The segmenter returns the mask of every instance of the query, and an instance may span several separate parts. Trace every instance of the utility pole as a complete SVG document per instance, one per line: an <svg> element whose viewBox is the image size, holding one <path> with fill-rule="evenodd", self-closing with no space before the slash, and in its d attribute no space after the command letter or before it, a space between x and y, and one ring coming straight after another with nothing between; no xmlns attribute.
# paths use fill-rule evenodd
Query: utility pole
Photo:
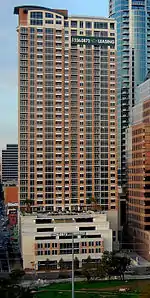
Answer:
<svg viewBox="0 0 150 298"><path fill-rule="evenodd" d="M72 232L72 298L74 298L74 235Z"/></svg>

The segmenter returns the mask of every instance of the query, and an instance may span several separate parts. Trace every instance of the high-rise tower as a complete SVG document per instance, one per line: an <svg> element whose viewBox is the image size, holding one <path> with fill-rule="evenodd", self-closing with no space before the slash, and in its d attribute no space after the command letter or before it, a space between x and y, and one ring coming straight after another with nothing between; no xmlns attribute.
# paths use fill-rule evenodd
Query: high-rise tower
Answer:
<svg viewBox="0 0 150 298"><path fill-rule="evenodd" d="M133 247L135 251L136 251L145 258L150 261L150 80L148 75L145 81L137 87L135 95L136 95L135 100L136 104L133 108L132 115L132 122L128 130L128 140L127 147L128 157L127 161L128 171L128 192L127 211L129 230L130 239L132 239Z"/></svg>
<svg viewBox="0 0 150 298"><path fill-rule="evenodd" d="M116 91L116 68L115 21L112 19L76 16L68 16L68 11L32 6L15 7L14 13L19 16L18 32L19 84L19 191L20 207L24 206L26 199L30 200L32 209L36 208L39 210L44 209L48 211L81 209L90 203L92 196L103 210L117 210L118 205L117 180L117 148Z"/></svg>
<svg viewBox="0 0 150 298"><path fill-rule="evenodd" d="M6 149L4 150L2 150L2 183L7 184L18 184L18 145L16 144L7 144Z"/></svg>
<svg viewBox="0 0 150 298"><path fill-rule="evenodd" d="M150 0L119 0L109 0L109 15L114 18L117 22L117 51L118 67L117 71L118 81L117 83L118 87L118 142L119 168L119 183L123 186L125 185L127 177L126 176L126 149L125 145L126 135L126 129L130 123L132 107L134 104L134 100L135 96L134 93L135 87L141 83L145 79L148 69L150 69Z"/></svg>

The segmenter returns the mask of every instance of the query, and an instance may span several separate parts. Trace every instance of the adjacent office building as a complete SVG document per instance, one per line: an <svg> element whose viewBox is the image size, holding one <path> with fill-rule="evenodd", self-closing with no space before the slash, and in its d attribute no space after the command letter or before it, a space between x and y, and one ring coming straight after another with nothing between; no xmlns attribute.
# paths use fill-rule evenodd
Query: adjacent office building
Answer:
<svg viewBox="0 0 150 298"><path fill-rule="evenodd" d="M136 90L136 103L133 109L132 124L128 130L128 141L127 145L128 159L128 193L127 212L129 231L132 241L134 250L147 259L150 260L150 81L149 77L146 81L139 85L139 86Z"/></svg>
<svg viewBox="0 0 150 298"><path fill-rule="evenodd" d="M126 171L126 149L125 145L126 135L126 130L129 125L132 116L131 113L135 98L135 87L144 81L147 73L150 68L150 0L119 0L109 0L109 15L114 18L117 22L117 51L118 67L117 71L118 81L117 83L118 87L118 145L119 171L119 184L123 187L126 183L127 174Z"/></svg>
<svg viewBox="0 0 150 298"><path fill-rule="evenodd" d="M18 184L18 145L16 144L8 144L5 150L2 150L2 183L7 184Z"/></svg>
<svg viewBox="0 0 150 298"><path fill-rule="evenodd" d="M63 258L66 268L70 269L72 262L72 241L74 241L74 256L78 258L79 262L79 266L80 268L89 255L90 255L93 261L100 259L104 251L112 251L112 246L113 234L106 214L89 214L79 213L81 214L60 215L51 213L50 215L46 214L47 215L40 214L36 215L21 216L20 224L21 226L21 251L23 259L23 268L26 269L46 270L48 265L48 269L59 269L60 265L59 261ZM74 240L72 238L72 234L74 234ZM48 258L50 262L46 262Z"/></svg>
<svg viewBox="0 0 150 298"><path fill-rule="evenodd" d="M116 41L115 37L116 25L114 19L76 16L68 16L68 10L51 9L35 6L21 6L14 9L14 13L18 15L18 25L17 29L19 50L18 54L19 66L19 191L20 207L24 206L26 199L30 200L32 209L37 210L55 211L68 210L81 210L88 205L93 196L102 210L117 210L118 206L117 165L117 128L116 105Z"/></svg>

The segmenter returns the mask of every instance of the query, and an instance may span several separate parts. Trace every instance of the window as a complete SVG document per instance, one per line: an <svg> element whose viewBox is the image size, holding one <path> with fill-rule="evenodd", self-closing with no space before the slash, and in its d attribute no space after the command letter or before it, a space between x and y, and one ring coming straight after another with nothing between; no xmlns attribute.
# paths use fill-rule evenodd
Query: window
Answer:
<svg viewBox="0 0 150 298"><path fill-rule="evenodd" d="M52 250L52 255L57 255L57 250Z"/></svg>
<svg viewBox="0 0 150 298"><path fill-rule="evenodd" d="M64 23L64 27L68 27L68 22L66 20Z"/></svg>
<svg viewBox="0 0 150 298"><path fill-rule="evenodd" d="M95 227L93 226L89 226L87 227L79 227L79 231L93 230L95 230Z"/></svg>
<svg viewBox="0 0 150 298"><path fill-rule="evenodd" d="M45 255L50 255L50 251L45 250Z"/></svg>
<svg viewBox="0 0 150 298"><path fill-rule="evenodd" d="M62 25L62 21L60 20L56 20L56 24L60 25L61 23Z"/></svg>
<svg viewBox="0 0 150 298"><path fill-rule="evenodd" d="M94 29L107 29L108 27L108 23L96 22L94 22Z"/></svg>
<svg viewBox="0 0 150 298"><path fill-rule="evenodd" d="M44 32L43 31L43 29L41 28L37 28L37 32L40 33ZM35 28L30 28L33 29Z"/></svg>
<svg viewBox="0 0 150 298"><path fill-rule="evenodd" d="M110 29L115 29L114 26L115 24L114 23L110 23Z"/></svg>
<svg viewBox="0 0 150 298"><path fill-rule="evenodd" d="M53 14L49 13L45 13L45 17L48 18L53 18Z"/></svg>
<svg viewBox="0 0 150 298"><path fill-rule="evenodd" d="M45 23L48 24L53 24L53 20L45 20Z"/></svg>
<svg viewBox="0 0 150 298"><path fill-rule="evenodd" d="M91 29L92 27L92 23L90 22L86 22L85 25L87 29Z"/></svg>
<svg viewBox="0 0 150 298"><path fill-rule="evenodd" d="M55 230L52 228L37 228L37 232L53 232Z"/></svg>
<svg viewBox="0 0 150 298"><path fill-rule="evenodd" d="M94 249L89 249L89 253L94 253Z"/></svg>
<svg viewBox="0 0 150 298"><path fill-rule="evenodd" d="M76 28L77 28L77 21L71 21L71 27Z"/></svg>
<svg viewBox="0 0 150 298"><path fill-rule="evenodd" d="M61 19L61 16L57 15L56 14L56 19Z"/></svg>
<svg viewBox="0 0 150 298"><path fill-rule="evenodd" d="M37 254L39 255L43 255L43 251L38 251Z"/></svg>
<svg viewBox="0 0 150 298"><path fill-rule="evenodd" d="M38 249L43 248L43 244L42 243L38 243Z"/></svg>
<svg viewBox="0 0 150 298"><path fill-rule="evenodd" d="M100 246L101 242L100 244L100 241L96 241L96 246Z"/></svg>
<svg viewBox="0 0 150 298"><path fill-rule="evenodd" d="M50 28L46 28L45 30L46 34L53 34L53 29Z"/></svg>
<svg viewBox="0 0 150 298"><path fill-rule="evenodd" d="M83 21L80 21L80 28L83 28Z"/></svg>
<svg viewBox="0 0 150 298"><path fill-rule="evenodd" d="M43 25L43 13L41 12L31 12L30 15L30 24L33 25Z"/></svg>
<svg viewBox="0 0 150 298"><path fill-rule="evenodd" d="M41 25L42 26L43 25L43 21L42 20L38 20L32 19L30 21L30 25Z"/></svg>
<svg viewBox="0 0 150 298"><path fill-rule="evenodd" d="M45 248L50 248L50 243L45 243Z"/></svg>
<svg viewBox="0 0 150 298"><path fill-rule="evenodd" d="M100 253L100 248L96 248L96 253Z"/></svg>

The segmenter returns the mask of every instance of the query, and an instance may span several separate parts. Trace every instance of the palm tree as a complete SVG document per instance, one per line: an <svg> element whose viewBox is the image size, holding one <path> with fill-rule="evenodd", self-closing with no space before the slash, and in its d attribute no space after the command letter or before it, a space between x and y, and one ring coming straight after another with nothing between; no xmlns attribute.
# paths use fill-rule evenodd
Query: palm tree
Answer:
<svg viewBox="0 0 150 298"><path fill-rule="evenodd" d="M26 210L27 213L31 213L31 200L27 199L25 200Z"/></svg>
<svg viewBox="0 0 150 298"><path fill-rule="evenodd" d="M94 196L88 199L91 204L91 209L94 211L101 211L102 209L101 205L97 203L99 202L96 201L98 201Z"/></svg>

